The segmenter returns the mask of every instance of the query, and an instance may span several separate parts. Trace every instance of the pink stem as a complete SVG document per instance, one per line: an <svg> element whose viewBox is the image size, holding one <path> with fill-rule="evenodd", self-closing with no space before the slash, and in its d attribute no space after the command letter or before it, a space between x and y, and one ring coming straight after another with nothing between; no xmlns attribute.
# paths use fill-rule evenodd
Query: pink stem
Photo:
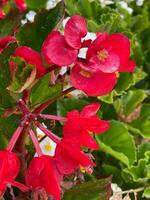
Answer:
<svg viewBox="0 0 150 200"><path fill-rule="evenodd" d="M25 103L21 98L18 103L18 105L20 109L23 113L24 114L28 114L30 112Z"/></svg>
<svg viewBox="0 0 150 200"><path fill-rule="evenodd" d="M29 133L31 138L37 153L40 158L43 154L38 142L38 141L33 131L32 130L31 128L29 131Z"/></svg>
<svg viewBox="0 0 150 200"><path fill-rule="evenodd" d="M14 147L22 131L24 127L23 126L19 126L16 130L11 138L7 147L8 152L9 151L13 151L12 150Z"/></svg>
<svg viewBox="0 0 150 200"><path fill-rule="evenodd" d="M56 120L61 121L62 121L66 122L67 120L67 118L59 116L51 115L43 114L41 114L38 116L44 119Z"/></svg>
<svg viewBox="0 0 150 200"><path fill-rule="evenodd" d="M42 131L51 139L56 143L59 143L61 139L62 138L60 138L54 134L49 130L43 126L43 125L38 122L35 122L36 126Z"/></svg>

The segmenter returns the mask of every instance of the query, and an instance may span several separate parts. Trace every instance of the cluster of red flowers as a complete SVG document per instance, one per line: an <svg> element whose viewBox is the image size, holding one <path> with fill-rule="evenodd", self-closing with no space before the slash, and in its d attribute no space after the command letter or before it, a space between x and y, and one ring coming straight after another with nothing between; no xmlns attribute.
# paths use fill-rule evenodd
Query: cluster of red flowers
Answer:
<svg viewBox="0 0 150 200"><path fill-rule="evenodd" d="M85 147L97 150L98 146L91 133L102 133L109 129L109 122L104 120L99 119L96 115L97 112L100 107L99 103L93 103L89 105L85 106L81 112L75 110L68 113L66 118L64 117L49 115L42 114L36 115L34 112L30 113L23 100L20 100L18 104L20 109L23 113L23 120L21 125L17 129L13 135L8 145L6 150L0 151L0 196L5 192L7 186L11 185L17 187L21 190L25 192L29 191L30 189L38 192L38 190L43 189L50 195L52 195L56 200L60 200L60 182L64 175L68 175L71 174L81 166L84 167L87 172L91 173L92 167L96 166L95 165L91 158L83 152L82 147ZM13 153L12 151L20 135L25 127L28 128L28 133L32 140L36 150L38 157L34 157L31 161L27 170L25 180L27 185L24 185L14 180L19 172L20 166L20 162L17 154ZM43 155L42 150L41 150L37 139L32 129L32 124L37 127L42 131L57 144L54 156ZM60 120L64 122L63 131L63 137L62 139L57 136L50 131L37 121L37 118L51 119Z"/></svg>
<svg viewBox="0 0 150 200"><path fill-rule="evenodd" d="M15 3L20 12L24 12L25 11L27 7L25 1L26 0L14 0ZM6 9L4 9L7 4L8 0L1 0L0 9L0 19L4 19L5 17L5 13L4 10Z"/></svg>
<svg viewBox="0 0 150 200"><path fill-rule="evenodd" d="M21 124L14 133L5 151L0 151L0 196L2 195L9 184L15 186L24 191L32 190L37 191L42 188L50 195L52 195L56 200L60 200L60 186L59 184L64 175L68 175L74 172L81 166L89 173L95 165L93 161L88 155L83 152L82 147L86 147L94 150L98 149L98 145L92 136L93 133L102 133L109 129L109 122L98 118L96 114L100 107L99 103L93 103L83 108L81 112L75 110L68 113L66 118L58 116L46 115L34 112L30 112L24 100L19 100L18 106L23 115ZM70 70L71 83L76 88L83 91L90 96L98 96L108 94L114 87L117 82L118 72L132 72L135 67L135 62L129 59L130 55L130 43L128 39L125 35L118 33L109 35L106 33L97 33L96 39L93 41L84 39L87 33L87 27L85 19L80 16L74 16L70 18L65 27L63 36L59 31L52 31L43 43L41 54L26 46L17 47L12 57L19 57L26 63L35 66L37 79L44 75L46 73L52 68L54 70L67 65ZM38 157L34 157L29 165L25 179L26 185L19 183L14 180L19 173L20 163L18 156L12 152L18 139L25 127L34 144ZM43 155L36 137L33 131L33 126L40 129L42 131L57 144L54 157ZM38 122L38 118L54 120L60 120L64 122L63 133L62 139L57 136ZM16 40L14 37L5 37L0 40L0 53L12 42ZM9 63L11 75L16 71L17 64L12 59ZM87 48L86 58L80 58L78 55L81 48ZM46 68L43 63L47 63L50 68ZM15 1L19 3L23 1Z"/></svg>

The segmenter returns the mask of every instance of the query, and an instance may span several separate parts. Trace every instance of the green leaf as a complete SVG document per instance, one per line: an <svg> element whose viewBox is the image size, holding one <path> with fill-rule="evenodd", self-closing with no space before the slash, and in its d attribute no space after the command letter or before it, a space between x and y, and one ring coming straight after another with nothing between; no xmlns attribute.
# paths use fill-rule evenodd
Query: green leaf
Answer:
<svg viewBox="0 0 150 200"><path fill-rule="evenodd" d="M80 110L89 103L88 102L88 101L81 99L70 98L68 99L62 99L57 101L57 114L61 116L66 116L67 112L74 110Z"/></svg>
<svg viewBox="0 0 150 200"><path fill-rule="evenodd" d="M139 129L141 131L141 135L145 138L150 138L150 105L148 104L143 104L142 108L141 109L140 117L136 120L131 123L132 126Z"/></svg>
<svg viewBox="0 0 150 200"><path fill-rule="evenodd" d="M7 88L9 90L15 93L20 93L24 91L26 89L31 86L36 77L36 69L34 65L28 64L23 61L25 60L23 60L18 57L12 57L11 60L15 65L16 66L15 73L13 75L12 80L10 84Z"/></svg>
<svg viewBox="0 0 150 200"><path fill-rule="evenodd" d="M21 27L16 35L20 45L25 46L23 45L28 46L32 48L37 51L40 51L41 49L42 44L46 38L49 33L55 28L63 17L64 13L64 6L62 2L58 4L56 4L58 5L54 8L50 10L40 10L35 17L35 19L33 23L28 23Z"/></svg>
<svg viewBox="0 0 150 200"><path fill-rule="evenodd" d="M117 86L115 88L116 93L117 91L117 95L124 93L124 91L128 89L132 86L136 84L138 82L142 80L147 76L146 71L145 73L142 69L138 68L137 68L135 72L131 74L132 73L120 73L120 76L118 80Z"/></svg>
<svg viewBox="0 0 150 200"><path fill-rule="evenodd" d="M150 198L150 187L147 187L144 191L142 196L148 199Z"/></svg>
<svg viewBox="0 0 150 200"><path fill-rule="evenodd" d="M8 143L8 140L4 134L0 131L0 142L1 140L0 145L0 149L5 149Z"/></svg>
<svg viewBox="0 0 150 200"><path fill-rule="evenodd" d="M39 9L47 7L46 6L46 4L47 0L26 0L27 7L30 9Z"/></svg>
<svg viewBox="0 0 150 200"><path fill-rule="evenodd" d="M147 164L147 160L145 159L140 159L137 166L133 166L127 169L127 168L123 170L125 172L132 176L134 182L143 182L147 183L148 179L150 179L150 173L149 175L150 168L150 164Z"/></svg>
<svg viewBox="0 0 150 200"><path fill-rule="evenodd" d="M96 138L100 148L100 150L108 154L109 154L122 162L128 166L132 165L136 159L136 153L135 144L132 136L131 136L126 128L123 123L113 120L112 119L110 129L106 132L105 133L100 135L96 135Z"/></svg>
<svg viewBox="0 0 150 200"><path fill-rule="evenodd" d="M103 179L87 182L74 187L68 191L64 194L63 200L88 200L104 200L108 199L111 193L111 188L110 186L111 182L110 178L106 178L108 179Z"/></svg>
<svg viewBox="0 0 150 200"><path fill-rule="evenodd" d="M141 103L143 102L143 101L147 96L145 91L141 89L136 89L138 90L130 90L126 93L128 94L123 95L121 98L116 100L114 104L114 106L117 112L119 112L119 113L124 115L127 116L132 112L133 112L136 107Z"/></svg>
<svg viewBox="0 0 150 200"><path fill-rule="evenodd" d="M6 89L9 84L11 79L10 77L9 66L8 62L10 55L12 55L13 54L15 49L17 46L16 42L11 44L0 54L0 104L1 110L5 108L12 107L14 105L14 101L7 90Z"/></svg>
<svg viewBox="0 0 150 200"><path fill-rule="evenodd" d="M21 19L20 16L20 12L19 14L18 10L11 10L11 13L7 15L5 19L1 20L0 21L0 37L2 37L7 36L12 34L16 26L17 27L20 23Z"/></svg>
<svg viewBox="0 0 150 200"><path fill-rule="evenodd" d="M113 103L113 99L115 91L113 90L112 92L106 95L98 97L98 99L106 103L111 104Z"/></svg>
<svg viewBox="0 0 150 200"><path fill-rule="evenodd" d="M9 140L13 133L16 129L20 122L20 120L18 116L14 115L11 116L7 118L4 118L0 117L0 139L2 147L1 145L0 148L5 148L7 144L8 140ZM1 139L2 137L2 141Z"/></svg>
<svg viewBox="0 0 150 200"><path fill-rule="evenodd" d="M31 106L33 106L43 103L48 100L50 100L60 95L60 94L62 90L62 86L61 84L51 85L49 84L50 80L50 73L48 73L38 80L38 81L33 87L30 94L30 100Z"/></svg>

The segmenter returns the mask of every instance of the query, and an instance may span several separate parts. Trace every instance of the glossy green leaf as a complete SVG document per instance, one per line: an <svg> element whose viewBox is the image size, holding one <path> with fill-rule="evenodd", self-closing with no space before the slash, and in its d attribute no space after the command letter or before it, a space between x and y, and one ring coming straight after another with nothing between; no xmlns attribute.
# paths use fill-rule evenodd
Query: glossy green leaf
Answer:
<svg viewBox="0 0 150 200"><path fill-rule="evenodd" d="M27 7L30 9L39 9L47 7L46 6L46 4L47 0L26 0Z"/></svg>
<svg viewBox="0 0 150 200"><path fill-rule="evenodd" d="M0 142L1 140L0 145L0 149L5 149L8 143L8 140L4 134L4 132L3 134L0 130Z"/></svg>
<svg viewBox="0 0 150 200"><path fill-rule="evenodd" d="M50 10L41 10L36 14L35 19L33 23L27 23L19 29L18 34L17 32L16 36L19 42L19 44L23 46L23 45L28 46L34 49L35 50L40 51L41 49L42 44L46 38L49 33L55 28L63 17L64 13L64 7L62 2L61 2L54 8Z"/></svg>
<svg viewBox="0 0 150 200"><path fill-rule="evenodd" d="M11 79L10 77L9 66L8 62L10 55L12 55L14 51L17 46L17 44L15 43L11 44L1 53L3 54L0 54L0 107L3 108L12 107L14 104L14 102L7 89L6 89L9 84Z"/></svg>
<svg viewBox="0 0 150 200"><path fill-rule="evenodd" d="M12 80L10 84L7 88L9 90L15 93L20 93L24 91L25 89L29 88L35 79L36 77L36 69L34 65L31 65L24 62L24 60L23 60L18 57L12 57L11 60L11 62L14 62L16 66L15 73L13 75Z"/></svg>
<svg viewBox="0 0 150 200"><path fill-rule="evenodd" d="M67 112L71 111L72 110L76 110L74 109L78 110L81 110L84 106L88 104L88 101L81 99L81 100L79 99L71 98L69 99L62 99L57 101L57 114L61 116L66 116Z"/></svg>
<svg viewBox="0 0 150 200"><path fill-rule="evenodd" d="M143 194L143 198L144 197L148 199L150 199L150 187L148 187L144 190Z"/></svg>
<svg viewBox="0 0 150 200"><path fill-rule="evenodd" d="M129 133L127 129L125 128L124 124L118 121L116 121L112 120L111 123L110 129L106 132L103 134L96 135L96 138L99 145L100 151L102 151L108 154L109 154L122 162L128 166L132 165L135 162L136 158L136 153L135 144L133 138Z"/></svg>
<svg viewBox="0 0 150 200"><path fill-rule="evenodd" d="M145 159L140 159L138 163L138 165L134 166L131 167L127 169L128 168L124 169L124 172L128 173L133 179L133 181L138 182L145 182L145 184L148 180L149 178L150 180L150 172L149 174L150 168L150 164L147 164L147 160Z"/></svg>
<svg viewBox="0 0 150 200"><path fill-rule="evenodd" d="M33 106L43 103L48 100L50 100L60 95L60 94L62 90L62 85L60 84L50 85L50 74L48 73L38 80L38 81L33 87L30 94L30 100L31 106Z"/></svg>
<svg viewBox="0 0 150 200"><path fill-rule="evenodd" d="M148 104L144 104L141 109L140 117L136 120L131 123L132 126L137 128L141 131L141 135L145 138L150 138L150 105Z"/></svg>
<svg viewBox="0 0 150 200"><path fill-rule="evenodd" d="M119 76L118 82L115 88L115 92L116 91L118 95L123 93L125 90L129 89L129 88L145 78L147 75L142 69L138 68L137 68L134 73L130 74L132 73L120 73L120 78Z"/></svg>
<svg viewBox="0 0 150 200"><path fill-rule="evenodd" d="M119 113L124 115L127 116L132 112L133 112L136 107L141 103L143 102L143 101L147 96L145 90L139 89L135 90L130 90L126 93L128 94L123 95L121 98L116 100L114 104L114 106L117 112L119 112Z"/></svg>
<svg viewBox="0 0 150 200"><path fill-rule="evenodd" d="M18 10L12 10L7 16L5 19L1 20L0 21L0 37L2 37L7 36L12 34L14 30L20 23L21 19L20 14Z"/></svg>
<svg viewBox="0 0 150 200"><path fill-rule="evenodd" d="M111 189L110 185L111 181L110 178L106 178L108 179L103 179L87 182L84 183L74 187L68 191L64 194L63 200L96 200L107 200L109 197L111 193Z"/></svg>

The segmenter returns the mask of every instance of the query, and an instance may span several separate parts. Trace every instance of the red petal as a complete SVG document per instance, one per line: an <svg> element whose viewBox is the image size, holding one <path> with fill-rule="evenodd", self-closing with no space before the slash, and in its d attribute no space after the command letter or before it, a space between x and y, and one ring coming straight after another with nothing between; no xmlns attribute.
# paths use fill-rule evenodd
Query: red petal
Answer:
<svg viewBox="0 0 150 200"><path fill-rule="evenodd" d="M25 0L15 0L16 5L21 12L24 12L27 8L27 4L26 6Z"/></svg>
<svg viewBox="0 0 150 200"><path fill-rule="evenodd" d="M22 47L18 47L15 52L15 56L17 56L22 58L28 63L36 66L37 72L37 77L39 77L43 75L46 71L45 67L43 66L42 61L40 54L35 51L34 50L30 48L25 46L20 46Z"/></svg>
<svg viewBox="0 0 150 200"><path fill-rule="evenodd" d="M97 56L97 54L92 57L91 57L89 61L92 63L94 63L93 67L93 71L98 71L100 70L105 73L112 73L118 70L118 69L120 65L120 59L118 55L110 51L110 52L106 50L105 50L108 54L107 58L104 59L104 61L100 61ZM101 51L100 49L99 53ZM89 66L92 67L92 65Z"/></svg>
<svg viewBox="0 0 150 200"><path fill-rule="evenodd" d="M96 115L96 114L100 108L101 105L98 103L92 103L84 107L80 113L80 116L83 117L90 117Z"/></svg>
<svg viewBox="0 0 150 200"><path fill-rule="evenodd" d="M120 58L120 62L124 62L124 61L128 60L128 59L130 55L130 43L129 39L125 35L118 33L114 34L109 35L109 36L102 44L102 48L108 49L113 53L117 54Z"/></svg>
<svg viewBox="0 0 150 200"><path fill-rule="evenodd" d="M5 18L5 14L3 10L1 8L0 10L0 20Z"/></svg>
<svg viewBox="0 0 150 200"><path fill-rule="evenodd" d="M8 180L9 183L13 186L18 188L23 192L28 192L29 190L30 189L26 186L20 183L13 180Z"/></svg>
<svg viewBox="0 0 150 200"><path fill-rule="evenodd" d="M120 66L119 71L122 72L133 72L135 70L136 64L134 60L130 60Z"/></svg>
<svg viewBox="0 0 150 200"><path fill-rule="evenodd" d="M91 44L88 49L87 53L86 58L89 59L97 54L97 53L100 49L101 47L101 43L107 39L108 37L108 35L105 31L104 33L98 34L98 36Z"/></svg>
<svg viewBox="0 0 150 200"><path fill-rule="evenodd" d="M102 120L100 119L96 116L88 118L82 120L82 124L84 125L85 129L93 133L102 133L106 131L110 128L110 122L108 121Z"/></svg>
<svg viewBox="0 0 150 200"><path fill-rule="evenodd" d="M55 176L55 172L52 166L54 165L51 162L51 157L42 155L44 156L40 157L37 157L33 158L31 162L27 171L26 178L26 184L32 189L36 189L43 188L45 189L47 193L54 196L55 200L60 200L60 189Z"/></svg>
<svg viewBox="0 0 150 200"><path fill-rule="evenodd" d="M5 36L7 37L0 38L0 54L4 49L5 48L12 42L15 42L16 41L15 37L11 36Z"/></svg>
<svg viewBox="0 0 150 200"><path fill-rule="evenodd" d="M85 132L81 134L80 140L81 146L82 146L93 149L93 150L97 150L99 147L95 140L94 139L88 132Z"/></svg>
<svg viewBox="0 0 150 200"><path fill-rule="evenodd" d="M81 47L81 38L86 36L87 32L87 26L86 22L84 18L78 15L71 17L66 24L64 32L66 42L73 48L76 49L80 49Z"/></svg>
<svg viewBox="0 0 150 200"><path fill-rule="evenodd" d="M53 32L49 34L47 38L44 42L42 48L42 52L46 60L49 64L57 64L59 66L63 66L71 64L76 61L78 51L71 48L66 42L64 36L63 36L57 31L53 31Z"/></svg>
<svg viewBox="0 0 150 200"><path fill-rule="evenodd" d="M81 66L76 65L72 68L71 75L71 82L74 87L80 90L83 90L87 95L92 96L100 96L105 95L112 91L117 81L117 79L115 73L111 73L107 74L100 71L98 72L92 73L90 77L86 77L81 74L82 68L79 67Z"/></svg>

